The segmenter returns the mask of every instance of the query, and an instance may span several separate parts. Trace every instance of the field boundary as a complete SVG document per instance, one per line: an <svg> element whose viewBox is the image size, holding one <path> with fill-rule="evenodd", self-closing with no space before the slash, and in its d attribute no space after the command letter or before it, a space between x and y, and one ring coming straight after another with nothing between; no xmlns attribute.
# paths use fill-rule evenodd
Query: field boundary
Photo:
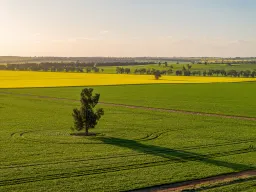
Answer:
<svg viewBox="0 0 256 192"><path fill-rule="evenodd" d="M152 107L140 106L134 105L122 104L107 102L99 102L99 104L107 105L111 106L122 107L126 108L139 109L151 111L155 111L171 113L176 113L193 115L206 116L218 117L222 118L235 119L243 120L256 121L256 117L241 116L235 115L220 114L214 113L201 112L195 111L191 111L175 109L169 109ZM20 96L31 97L44 99L57 100L63 100L68 101L79 102L79 100L75 99L63 98L47 96L39 95L25 94L8 92L4 92L0 91L0 94L6 94Z"/></svg>

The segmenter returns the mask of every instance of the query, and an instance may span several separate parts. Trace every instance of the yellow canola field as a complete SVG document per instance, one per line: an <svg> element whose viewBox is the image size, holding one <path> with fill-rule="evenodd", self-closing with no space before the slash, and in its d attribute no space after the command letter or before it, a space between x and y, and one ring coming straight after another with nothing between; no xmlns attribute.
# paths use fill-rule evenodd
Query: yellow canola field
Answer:
<svg viewBox="0 0 256 192"><path fill-rule="evenodd" d="M220 77L196 77L174 76L164 76L159 80L155 80L153 75L132 75L110 74L98 74L76 73L52 72L41 72L19 71L0 71L0 88L12 88L35 87L51 87L74 86L82 86L105 85L113 85L136 84L142 84L173 83L204 83L227 82L237 82L252 81L256 81L256 78L242 78Z"/></svg>

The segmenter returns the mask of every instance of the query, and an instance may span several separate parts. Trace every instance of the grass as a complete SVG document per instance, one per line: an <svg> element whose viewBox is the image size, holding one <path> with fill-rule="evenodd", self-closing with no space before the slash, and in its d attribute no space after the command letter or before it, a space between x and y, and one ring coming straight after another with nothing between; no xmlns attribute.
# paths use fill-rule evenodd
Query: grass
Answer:
<svg viewBox="0 0 256 192"><path fill-rule="evenodd" d="M20 71L0 71L0 88L11 88L34 87L52 87L75 86L109 85L142 84L170 84L174 83L178 84L191 83L202 83L225 82L238 82L251 81L256 82L256 78L242 78L220 77L196 77L174 76L165 76L160 79L162 80L155 80L154 75L129 75L107 74L94 74L74 73L54 72L56 73L48 72L42 72Z"/></svg>
<svg viewBox="0 0 256 192"><path fill-rule="evenodd" d="M109 106L102 106L105 110L105 115L96 129L92 131L99 135L88 138L69 135L72 124L71 111L78 103L65 100L55 100L19 95L0 94L0 145L1 149L0 154L0 191L120 191L162 184L195 179L226 173L255 168L256 152L251 146L255 146L255 121L250 121L212 117L160 112ZM166 107L170 107L175 104L183 108L182 102L175 102L184 98L190 98L192 110L205 110L206 105L200 105L197 101L201 98L206 103L205 94L211 95L211 99L216 99L217 106L224 105L228 98L238 101L237 106L253 100L255 92L250 96L246 95L254 84L244 83L242 84L217 84L199 85L148 85L126 86L114 86L96 87L97 92L101 92L103 101L115 101L125 103ZM57 97L77 98L81 88L45 88L23 89L1 89L0 91L11 91L15 93L26 93L42 95L51 95ZM231 107L234 112L244 108L232 107L231 102L227 102L227 106ZM237 88L242 89L241 100L237 94ZM245 110L245 114L251 114L251 110ZM226 96L223 91L230 94ZM179 95L178 90L183 91ZM245 100L245 95L249 97Z"/></svg>

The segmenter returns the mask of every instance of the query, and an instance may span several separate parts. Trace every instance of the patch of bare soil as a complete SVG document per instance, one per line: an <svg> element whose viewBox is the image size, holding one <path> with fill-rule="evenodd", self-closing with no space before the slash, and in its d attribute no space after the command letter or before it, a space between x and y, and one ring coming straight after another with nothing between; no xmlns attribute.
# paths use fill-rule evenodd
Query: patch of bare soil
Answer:
<svg viewBox="0 0 256 192"><path fill-rule="evenodd" d="M173 191L177 192L184 191L182 192L189 191L197 191L197 189L204 189L215 188L231 184L245 182L249 180L256 180L256 170L247 170L249 171L244 171L240 172L221 175L196 180L192 180L183 182L162 185L145 188L131 191L134 192L173 192Z"/></svg>

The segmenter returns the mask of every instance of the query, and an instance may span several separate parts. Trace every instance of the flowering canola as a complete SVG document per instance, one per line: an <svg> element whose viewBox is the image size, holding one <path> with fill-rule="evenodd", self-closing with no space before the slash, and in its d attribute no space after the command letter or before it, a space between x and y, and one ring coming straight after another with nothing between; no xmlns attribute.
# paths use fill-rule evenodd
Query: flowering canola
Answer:
<svg viewBox="0 0 256 192"><path fill-rule="evenodd" d="M164 76L159 80L155 80L153 75L136 75L114 74L106 74L84 73L76 73L54 72L41 72L19 71L0 71L0 88L12 88L35 87L51 87L74 86L83 86L106 85L115 85L136 84L140 84L175 83L204 83L227 82L237 82L252 81L256 82L256 78L243 78L221 77L196 77L192 76L188 77L184 76Z"/></svg>

